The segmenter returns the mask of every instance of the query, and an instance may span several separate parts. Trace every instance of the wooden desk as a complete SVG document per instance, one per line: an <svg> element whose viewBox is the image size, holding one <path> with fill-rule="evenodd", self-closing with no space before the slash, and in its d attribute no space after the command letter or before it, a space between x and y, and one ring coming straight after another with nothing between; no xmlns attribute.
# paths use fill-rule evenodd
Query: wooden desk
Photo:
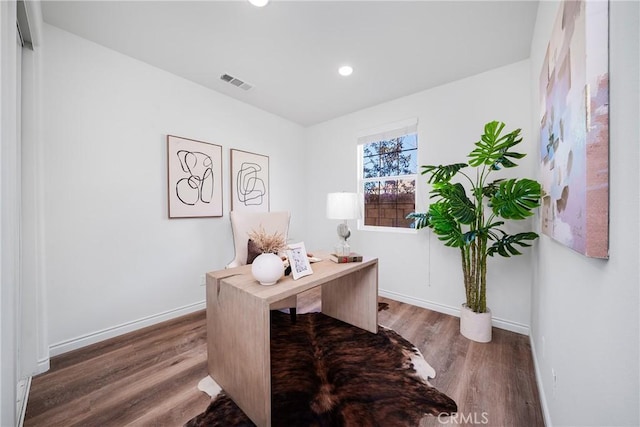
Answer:
<svg viewBox="0 0 640 427"><path fill-rule="evenodd" d="M271 425L270 323L270 304L321 285L322 313L377 334L378 263L376 258L365 258L363 262L340 264L330 261L327 254L317 254L323 261L312 264L313 274L294 281L291 276L283 277L277 284L270 286L260 285L251 274L250 265L207 273L207 342L209 374L229 395L253 422L259 427Z"/></svg>

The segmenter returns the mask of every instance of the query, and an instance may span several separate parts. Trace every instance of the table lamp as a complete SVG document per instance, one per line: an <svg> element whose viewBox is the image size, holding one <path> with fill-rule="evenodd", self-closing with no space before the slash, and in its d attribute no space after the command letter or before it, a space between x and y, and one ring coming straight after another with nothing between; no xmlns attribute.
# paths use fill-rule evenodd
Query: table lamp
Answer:
<svg viewBox="0 0 640 427"><path fill-rule="evenodd" d="M328 193L327 198L327 203L326 214L328 219L338 219L344 221L337 226L337 232L341 240L339 244L335 248L336 255L344 256L352 253L347 241L351 233L347 223L347 220L360 218L360 210L358 194L356 193L338 192L340 193Z"/></svg>

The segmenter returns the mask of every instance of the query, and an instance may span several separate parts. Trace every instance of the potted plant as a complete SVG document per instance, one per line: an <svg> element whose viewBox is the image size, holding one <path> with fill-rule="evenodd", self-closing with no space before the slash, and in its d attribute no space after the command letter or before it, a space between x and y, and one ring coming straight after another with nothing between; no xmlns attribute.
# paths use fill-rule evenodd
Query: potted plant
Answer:
<svg viewBox="0 0 640 427"><path fill-rule="evenodd" d="M258 230L252 230L248 233L249 239L249 257L253 257L251 253L255 251L258 255L252 261L252 275L263 285L274 285L284 274L284 263L278 253L286 249L287 245L283 233L275 232L272 234L267 233L261 225Z"/></svg>
<svg viewBox="0 0 640 427"><path fill-rule="evenodd" d="M501 228L507 220L522 220L532 215L535 208L539 206L541 191L539 182L531 179L490 179L494 173L504 168L512 168L517 166L514 160L523 158L525 154L515 152L511 149L521 142L520 128L503 135L504 123L493 121L484 126L484 133L468 156L469 162L435 166L429 165L421 166L423 175L428 175L428 183L432 185L431 198L435 199L424 213L413 212L406 217L413 220L417 229L429 227L446 246L458 248L461 255L466 301L461 312L461 334L474 341L487 342L491 340L491 314L486 302L487 257L497 254L506 257L522 254L517 247L528 247L538 236L535 232L508 233ZM468 167L474 168L473 173L466 172Z"/></svg>

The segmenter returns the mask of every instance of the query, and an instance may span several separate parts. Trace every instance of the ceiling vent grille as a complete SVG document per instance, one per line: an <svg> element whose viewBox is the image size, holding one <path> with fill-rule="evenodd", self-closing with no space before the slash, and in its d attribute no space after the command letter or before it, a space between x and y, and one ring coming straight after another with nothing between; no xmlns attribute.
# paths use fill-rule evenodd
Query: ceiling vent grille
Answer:
<svg viewBox="0 0 640 427"><path fill-rule="evenodd" d="M241 80L235 77L228 74L224 74L220 76L220 79L232 85L240 88L246 91L247 91L253 88L253 85L252 85Z"/></svg>

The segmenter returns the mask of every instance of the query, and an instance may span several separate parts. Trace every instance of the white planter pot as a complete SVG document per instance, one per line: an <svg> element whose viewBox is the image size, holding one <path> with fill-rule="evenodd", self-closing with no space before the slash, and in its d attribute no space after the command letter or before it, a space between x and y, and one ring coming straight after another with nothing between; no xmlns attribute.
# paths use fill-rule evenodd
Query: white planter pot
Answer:
<svg viewBox="0 0 640 427"><path fill-rule="evenodd" d="M475 313L464 304L462 306L460 317L460 331L462 335L471 340L482 343L490 342L492 338L492 319L491 312L488 308L486 313Z"/></svg>
<svg viewBox="0 0 640 427"><path fill-rule="evenodd" d="M272 253L264 253L254 259L251 270L254 277L257 280L263 285L274 285L284 274L284 264L280 257Z"/></svg>

